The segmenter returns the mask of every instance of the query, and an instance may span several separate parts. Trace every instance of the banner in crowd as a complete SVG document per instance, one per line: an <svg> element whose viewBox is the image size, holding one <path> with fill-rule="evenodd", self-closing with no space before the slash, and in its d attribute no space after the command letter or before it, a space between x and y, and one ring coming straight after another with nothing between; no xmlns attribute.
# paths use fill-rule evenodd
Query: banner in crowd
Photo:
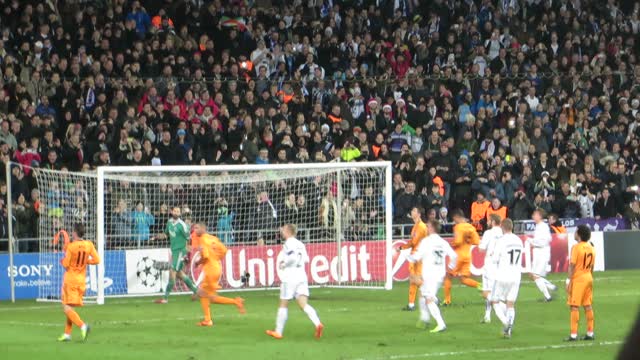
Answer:
<svg viewBox="0 0 640 360"><path fill-rule="evenodd" d="M573 233L579 225L587 225L593 231L602 231L600 232L627 230L630 227L625 218L594 219L596 218L581 218L579 219L560 219L560 221L569 233ZM526 233L532 233L535 228L535 223L531 220L522 222L523 226L522 232Z"/></svg>
<svg viewBox="0 0 640 360"><path fill-rule="evenodd" d="M60 262L64 255L63 253L50 253L46 254L32 253L14 254L14 264L12 269L9 264L9 254L0 254L0 300L10 300L10 276L13 271L15 285L15 293L16 299L32 299L40 297L55 299L59 299L64 271ZM105 266L105 295L126 293L126 281L124 268L115 266ZM89 266L87 271L86 290L86 296L95 296L97 289L97 266ZM105 251L105 264L124 264L125 256L125 251Z"/></svg>

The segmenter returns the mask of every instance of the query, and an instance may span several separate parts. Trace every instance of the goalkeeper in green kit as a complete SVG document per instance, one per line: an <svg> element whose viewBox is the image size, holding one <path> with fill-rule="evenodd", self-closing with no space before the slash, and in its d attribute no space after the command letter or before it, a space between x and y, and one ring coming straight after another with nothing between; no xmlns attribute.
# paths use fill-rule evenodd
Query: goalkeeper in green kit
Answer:
<svg viewBox="0 0 640 360"><path fill-rule="evenodd" d="M168 303L168 298L175 284L176 279L176 275L185 283L194 294L197 293L197 287L189 277L182 270L185 264L185 257L188 253L188 244L190 236L190 228L188 224L181 219L181 211L179 207L173 207L171 217L168 221L164 232L164 236L168 236L171 250L171 260L170 279L165 291L164 297L154 301L155 303L164 304Z"/></svg>

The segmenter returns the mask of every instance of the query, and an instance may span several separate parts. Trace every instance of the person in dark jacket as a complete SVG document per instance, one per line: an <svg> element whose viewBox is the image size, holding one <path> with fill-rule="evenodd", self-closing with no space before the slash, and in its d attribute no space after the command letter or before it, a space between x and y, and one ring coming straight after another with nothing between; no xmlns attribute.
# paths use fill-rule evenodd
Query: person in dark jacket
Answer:
<svg viewBox="0 0 640 360"><path fill-rule="evenodd" d="M602 190L601 196L596 203L594 211L597 219L605 219L612 218L616 217L617 213L617 208L614 200L611 196L610 191L607 187Z"/></svg>

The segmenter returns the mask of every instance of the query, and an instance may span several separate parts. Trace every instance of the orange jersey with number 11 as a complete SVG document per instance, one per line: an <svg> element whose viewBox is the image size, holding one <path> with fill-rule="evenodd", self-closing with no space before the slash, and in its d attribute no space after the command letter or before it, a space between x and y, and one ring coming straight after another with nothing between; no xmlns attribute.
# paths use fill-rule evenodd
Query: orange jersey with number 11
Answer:
<svg viewBox="0 0 640 360"><path fill-rule="evenodd" d="M66 248L65 256L62 262L63 266L66 270L63 281L66 284L85 284L86 280L86 269L87 265L93 265L98 264L100 260L96 250L92 242L85 240L77 240L70 243Z"/></svg>

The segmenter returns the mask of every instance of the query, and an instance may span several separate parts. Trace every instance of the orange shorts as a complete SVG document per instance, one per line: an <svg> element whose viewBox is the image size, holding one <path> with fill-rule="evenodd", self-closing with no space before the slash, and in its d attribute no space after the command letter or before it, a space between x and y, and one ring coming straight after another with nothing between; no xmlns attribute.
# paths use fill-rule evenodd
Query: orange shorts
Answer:
<svg viewBox="0 0 640 360"><path fill-rule="evenodd" d="M576 280L572 280L570 291L568 295L567 304L570 306L588 306L592 305L593 289L593 279L578 279Z"/></svg>
<svg viewBox="0 0 640 360"><path fill-rule="evenodd" d="M215 295L220 287L219 283L221 275L221 269L204 269L204 277L200 285L200 289L204 291L208 295Z"/></svg>
<svg viewBox="0 0 640 360"><path fill-rule="evenodd" d="M83 298L85 291L85 284L74 284L64 283L62 289L62 297L61 295L62 304L66 305L75 306L83 306Z"/></svg>
<svg viewBox="0 0 640 360"><path fill-rule="evenodd" d="M454 276L462 276L467 277L471 275L470 268L471 260L469 257L465 258L460 258L459 256L456 263L456 267L452 270L449 273Z"/></svg>

